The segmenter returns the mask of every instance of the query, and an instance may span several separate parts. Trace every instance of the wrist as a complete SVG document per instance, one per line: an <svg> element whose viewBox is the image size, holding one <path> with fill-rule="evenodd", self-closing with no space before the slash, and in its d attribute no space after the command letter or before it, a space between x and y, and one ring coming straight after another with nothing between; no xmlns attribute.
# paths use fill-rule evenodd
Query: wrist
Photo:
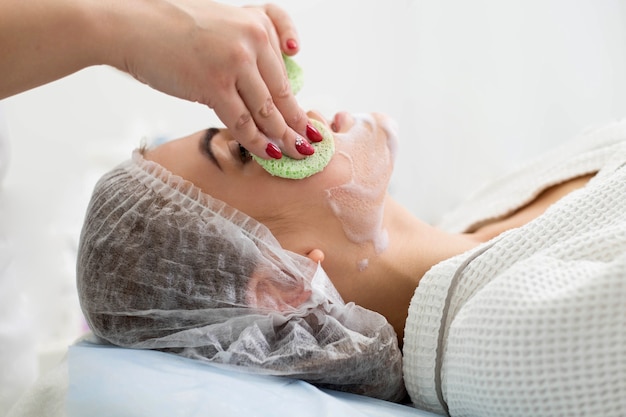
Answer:
<svg viewBox="0 0 626 417"><path fill-rule="evenodd" d="M122 69L123 57L123 39L124 35L129 36L129 34L124 32L125 21L128 17L125 14L124 8L126 1L108 0L91 0L83 3L86 5L83 9L84 17L84 21L87 22L85 33L85 55L92 65L107 65Z"/></svg>
<svg viewBox="0 0 626 417"><path fill-rule="evenodd" d="M93 22L90 32L92 38L90 42L93 46L94 59L97 63L111 66L137 77L134 68L134 61L141 57L149 56L155 52L159 39L154 36L164 29L163 25L169 24L175 10L168 1L158 0L91 0L93 7L89 6L91 13L89 20Z"/></svg>

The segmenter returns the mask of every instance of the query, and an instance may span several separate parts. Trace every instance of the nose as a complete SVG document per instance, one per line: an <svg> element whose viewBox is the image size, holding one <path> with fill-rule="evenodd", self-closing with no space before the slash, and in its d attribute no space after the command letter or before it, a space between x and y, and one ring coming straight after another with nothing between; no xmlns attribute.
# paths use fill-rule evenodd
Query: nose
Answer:
<svg viewBox="0 0 626 417"><path fill-rule="evenodd" d="M311 110L306 113L308 118L322 122L326 127L330 128L330 126L328 122L318 111L314 110Z"/></svg>
<svg viewBox="0 0 626 417"><path fill-rule="evenodd" d="M336 114L333 120L330 124L320 113L314 110L306 112L308 117L319 121L336 133L341 133L349 131L355 122L353 117L349 113L345 112L340 112Z"/></svg>
<svg viewBox="0 0 626 417"><path fill-rule="evenodd" d="M331 127L334 132L340 133L344 133L350 130L354 126L355 122L354 118L349 113L345 112L340 112L335 115L332 124L331 122Z"/></svg>

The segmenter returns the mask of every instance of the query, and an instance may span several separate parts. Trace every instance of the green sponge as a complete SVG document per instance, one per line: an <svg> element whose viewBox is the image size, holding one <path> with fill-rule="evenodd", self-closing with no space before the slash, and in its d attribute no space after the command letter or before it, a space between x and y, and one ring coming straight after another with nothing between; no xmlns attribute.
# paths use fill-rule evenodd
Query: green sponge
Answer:
<svg viewBox="0 0 626 417"><path fill-rule="evenodd" d="M265 170L274 176L291 179L302 179L322 171L330 161L335 152L334 139L332 133L327 129L325 125L317 120L311 119L313 126L322 134L323 138L322 142L312 143L315 153L302 159L298 160L289 157L285 155L280 159L274 159L266 160L253 155L253 159L259 163Z"/></svg>
<svg viewBox="0 0 626 417"><path fill-rule="evenodd" d="M259 163L265 170L274 176L291 179L303 179L321 171L325 168L334 154L334 139L332 133L320 122L316 120L311 120L311 122L323 136L323 141L316 143L312 143L315 153L300 160L298 160L285 156L278 160L274 159L266 160L252 154L253 159ZM303 84L303 72L301 68L293 59L288 56L283 54L283 58L293 94L299 92Z"/></svg>
<svg viewBox="0 0 626 417"><path fill-rule="evenodd" d="M301 67L291 58L283 53L283 58L292 92L295 96L301 89L303 84L303 72Z"/></svg>

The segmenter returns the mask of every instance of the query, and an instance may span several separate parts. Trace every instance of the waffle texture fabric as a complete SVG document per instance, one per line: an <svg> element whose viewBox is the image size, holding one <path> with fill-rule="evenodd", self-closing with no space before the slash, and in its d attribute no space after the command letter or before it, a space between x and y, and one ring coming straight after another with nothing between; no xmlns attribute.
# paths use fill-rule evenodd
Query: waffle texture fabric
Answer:
<svg viewBox="0 0 626 417"><path fill-rule="evenodd" d="M405 384L414 404L420 408L454 416L501 417L626 416L626 121L586 133L569 144L525 166L482 190L444 220L443 227L455 232L471 230L474 225L509 214L530 202L547 187L584 174L597 173L586 186L567 195L530 223L506 232L477 248L436 265L424 276L415 292L409 310L403 350Z"/></svg>
<svg viewBox="0 0 626 417"><path fill-rule="evenodd" d="M172 174L156 163L144 159L139 151L135 151L131 159L104 175L96 185L87 212L80 239L77 267L77 284L81 307L93 333L103 340L122 347L159 350L217 364L234 365L251 372L300 378L319 386L389 400L400 400L405 394L400 353L395 332L383 316L350 303L345 304L321 267L307 258L283 249L267 228L247 215L204 193L190 182Z"/></svg>

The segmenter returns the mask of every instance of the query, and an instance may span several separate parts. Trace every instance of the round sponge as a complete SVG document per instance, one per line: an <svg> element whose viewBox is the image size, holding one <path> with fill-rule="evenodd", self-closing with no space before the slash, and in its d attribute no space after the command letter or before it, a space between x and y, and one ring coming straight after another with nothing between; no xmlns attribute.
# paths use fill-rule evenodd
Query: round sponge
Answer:
<svg viewBox="0 0 626 417"><path fill-rule="evenodd" d="M312 143L315 153L302 159L298 160L289 157L285 155L280 159L274 159L266 160L253 155L253 159L259 163L265 170L274 176L291 179L302 179L322 171L330 161L335 151L334 139L332 133L319 121L312 119L310 121L317 130L322 134L323 138L322 142Z"/></svg>
<svg viewBox="0 0 626 417"><path fill-rule="evenodd" d="M303 71L301 67L291 58L283 53L283 58L292 92L295 96L301 89L303 85Z"/></svg>

